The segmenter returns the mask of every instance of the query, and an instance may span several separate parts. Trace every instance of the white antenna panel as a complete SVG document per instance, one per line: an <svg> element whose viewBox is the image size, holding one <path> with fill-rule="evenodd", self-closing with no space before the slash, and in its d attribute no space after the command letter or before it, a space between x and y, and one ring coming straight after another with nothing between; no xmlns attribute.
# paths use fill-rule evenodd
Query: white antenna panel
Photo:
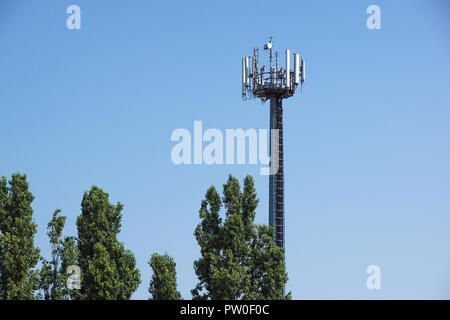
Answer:
<svg viewBox="0 0 450 320"><path fill-rule="evenodd" d="M299 84L300 80L300 58L299 54L294 54L294 82L296 85Z"/></svg>
<svg viewBox="0 0 450 320"><path fill-rule="evenodd" d="M290 49L286 50L286 85L289 89L290 86Z"/></svg>
<svg viewBox="0 0 450 320"><path fill-rule="evenodd" d="M250 79L249 74L250 74L249 69L249 57L245 57L245 85L248 86L249 86Z"/></svg>

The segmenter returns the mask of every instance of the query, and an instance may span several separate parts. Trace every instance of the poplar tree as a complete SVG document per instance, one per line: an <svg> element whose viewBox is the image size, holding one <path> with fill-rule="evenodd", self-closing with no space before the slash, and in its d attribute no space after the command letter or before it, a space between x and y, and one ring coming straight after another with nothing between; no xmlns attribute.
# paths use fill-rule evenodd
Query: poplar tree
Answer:
<svg viewBox="0 0 450 320"><path fill-rule="evenodd" d="M64 300L71 299L78 295L74 288L68 288L67 283L68 278L67 269L69 265L77 265L78 251L76 244L76 240L72 237L62 237L62 232L65 225L66 217L60 215L61 209L57 209L53 214L52 218L47 226L47 234L49 238L51 246L51 260L49 261L42 257L42 265L40 270L39 279L40 297L46 300Z"/></svg>
<svg viewBox="0 0 450 320"><path fill-rule="evenodd" d="M177 291L176 274L176 265L172 257L170 257L166 252L163 256L157 253L153 253L150 259L149 264L152 269L153 273L150 283L149 290L153 300L180 300L181 298L180 292Z"/></svg>
<svg viewBox="0 0 450 320"><path fill-rule="evenodd" d="M61 259L61 273L63 277L63 284L65 284L62 299L67 300L78 300L82 297L80 292L78 289L70 288L67 281L69 276L68 271L68 266L77 266L78 264L79 250L77 245L77 241L75 237L69 237L65 236L62 244L60 261Z"/></svg>
<svg viewBox="0 0 450 320"><path fill-rule="evenodd" d="M136 266L136 261L132 252L125 249L123 243L118 241L117 236L120 231L123 205L119 203L112 205L109 201L109 195L100 188L93 186L89 192L85 192L81 205L82 213L77 219L79 258L79 265L81 269L81 294L84 299L114 300L123 299L129 299L140 283L140 273Z"/></svg>
<svg viewBox="0 0 450 320"><path fill-rule="evenodd" d="M258 201L253 179L250 175L245 177L243 191L241 191L239 181L234 177L230 175L226 184L223 185L223 195L221 199L213 185L207 191L199 212L201 221L195 230L194 234L199 245L201 257L194 262L194 268L199 281L196 287L191 291L194 299L232 300L241 299L289 299L291 294L283 295L283 288L288 279L285 267L284 254L284 249L277 247L273 240L274 228L263 225L255 225L254 221ZM219 213L222 206L225 210L224 221Z"/></svg>
<svg viewBox="0 0 450 320"><path fill-rule="evenodd" d="M29 190L29 186L25 174L14 173L8 183L5 177L0 178L0 299L8 299L18 300L35 298L34 292L37 288L38 282L38 272L34 269L39 259L39 249L34 246L34 236L37 230L37 227L33 220L33 210L31 206L34 197Z"/></svg>

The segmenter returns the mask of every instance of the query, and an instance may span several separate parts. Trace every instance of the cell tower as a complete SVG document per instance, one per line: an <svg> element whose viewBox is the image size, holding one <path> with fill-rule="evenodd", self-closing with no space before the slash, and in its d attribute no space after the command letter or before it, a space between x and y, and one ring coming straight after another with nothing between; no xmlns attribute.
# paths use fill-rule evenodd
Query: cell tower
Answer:
<svg viewBox="0 0 450 320"><path fill-rule="evenodd" d="M299 54L294 53L294 71L290 70L291 65L290 63L291 55L290 50L286 50L285 61L285 68L279 68L279 53L275 51L275 62L274 59L272 37L269 42L264 45L264 50L269 51L269 65L267 69L263 64L259 70L259 49L254 47L252 56L242 58L242 96L243 100L251 98L260 98L263 103L267 100L270 100L270 146L271 168L277 168L269 175L269 225L274 225L276 231L274 240L279 247L284 247L285 243L284 194L283 139L282 100L293 96L299 85L302 86L305 80L305 62ZM275 162L279 164L274 166Z"/></svg>

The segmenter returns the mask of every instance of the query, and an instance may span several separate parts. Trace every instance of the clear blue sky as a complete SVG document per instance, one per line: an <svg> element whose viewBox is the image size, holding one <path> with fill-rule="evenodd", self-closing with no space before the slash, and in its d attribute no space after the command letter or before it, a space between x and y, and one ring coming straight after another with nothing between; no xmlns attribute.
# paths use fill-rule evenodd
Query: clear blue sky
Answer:
<svg viewBox="0 0 450 320"><path fill-rule="evenodd" d="M202 120L204 128L268 128L269 107L256 101L243 102L240 97L241 59L272 36L279 51L288 48L303 55L307 62L307 82L302 93L285 102L286 243L289 280L287 287L296 299L450 298L450 4L446 1L219 1L91 1L83 0L23 1L13 0L0 2L0 110L1 130L0 175L10 176L15 171L26 173L36 198L33 204L38 230L36 243L47 257L50 250L46 234L46 225L54 209L61 208L67 217L66 235L76 235L75 221L80 212L81 195L95 183L108 192L112 201L124 203L123 226L120 238L136 255L143 282L133 298L146 299L151 271L147 264L150 253L166 251L176 259L179 288L184 298L191 298L190 290L197 284L192 262L199 256L199 248L193 236L201 200L211 183L221 188L230 172L242 180L246 173L254 175L260 201L256 221L266 223L268 219L268 177L259 175L260 165L176 166L170 160L171 132L178 127L192 130L193 120ZM366 267L373 264L381 266L382 288L378 292L366 289ZM72 4L81 6L82 30L66 29L66 7ZM380 5L382 30L366 29L366 8L372 4Z"/></svg>

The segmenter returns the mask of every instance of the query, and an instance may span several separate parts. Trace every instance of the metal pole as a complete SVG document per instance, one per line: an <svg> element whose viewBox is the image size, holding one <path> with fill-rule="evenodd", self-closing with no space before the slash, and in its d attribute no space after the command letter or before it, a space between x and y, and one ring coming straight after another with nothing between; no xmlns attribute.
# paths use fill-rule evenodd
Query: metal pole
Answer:
<svg viewBox="0 0 450 320"><path fill-rule="evenodd" d="M275 225L275 241L278 246L284 248L285 240L284 208L284 170L283 147L283 132L282 109L282 99L278 97L270 97L270 117L271 139L272 142L272 129L278 129L278 135L277 148L278 150L278 171L274 174L269 176L269 225ZM272 146L270 146L270 154L272 158L272 150Z"/></svg>
<svg viewBox="0 0 450 320"><path fill-rule="evenodd" d="M285 234L284 211L284 175L283 142L283 131L282 98L274 96L270 98L270 141L272 141L272 129L278 129L278 141L276 141L276 146L275 150L272 150L272 143L270 143L270 154L272 159L273 152L278 151L278 171L274 174L269 176L269 226L275 226L275 231L274 240L276 245L284 249L285 245ZM283 286L282 291L282 295L285 296L285 287Z"/></svg>

